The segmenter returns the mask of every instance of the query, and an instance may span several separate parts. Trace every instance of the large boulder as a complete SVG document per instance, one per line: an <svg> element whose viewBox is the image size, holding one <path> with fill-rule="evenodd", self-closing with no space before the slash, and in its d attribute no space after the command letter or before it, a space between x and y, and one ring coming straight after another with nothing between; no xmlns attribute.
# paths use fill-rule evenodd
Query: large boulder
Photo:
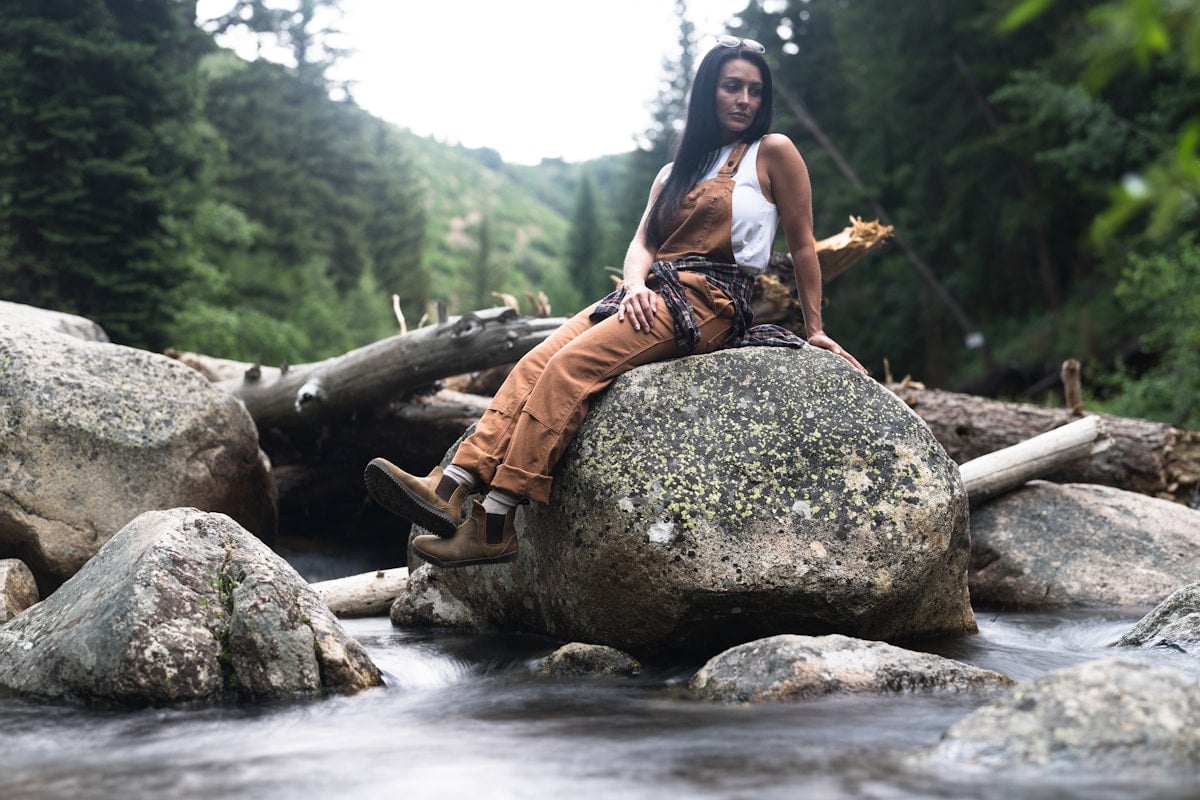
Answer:
<svg viewBox="0 0 1200 800"><path fill-rule="evenodd" d="M354 691L382 684L380 671L293 568L227 516L188 509L144 513L121 530L77 574L46 599L0 628L0 688L34 697L133 706L271 698Z"/></svg>
<svg viewBox="0 0 1200 800"><path fill-rule="evenodd" d="M968 558L967 499L956 467L917 416L895 396L830 353L816 349L746 348L643 366L623 376L597 401L558 467L550 504L519 510L520 556L511 564L440 571L423 564L393 606L392 620L400 625L466 625L542 633L555 638L604 644L637 653L686 650L713 653L739 642L783 632L848 634L877 640L956 635L976 631L964 577Z"/></svg>
<svg viewBox="0 0 1200 800"><path fill-rule="evenodd" d="M1163 647L1200 656L1200 581L1177 590L1164 600L1149 614L1141 620L1117 642L1118 646L1139 647Z"/></svg>
<svg viewBox="0 0 1200 800"><path fill-rule="evenodd" d="M100 325L89 319L76 315L0 300L0 322L22 329L38 328L56 332L84 340L105 343L110 341L108 335Z"/></svg>
<svg viewBox="0 0 1200 800"><path fill-rule="evenodd" d="M972 514L971 596L976 603L1014 608L1048 608L1078 606L1131 606L1156 604L1180 586L1200 580L1200 512L1176 503L1110 487L1090 484L1056 484L1035 480L1016 491L979 506Z"/></svg>
<svg viewBox="0 0 1200 800"><path fill-rule="evenodd" d="M784 634L736 646L710 659L690 680L689 689L697 699L726 703L743 703L806 699L832 694L861 694L874 695L921 692L955 693L992 691L1012 686L1014 681L1003 674L932 654L912 651L880 642L866 641L840 635L814 637Z"/></svg>
<svg viewBox="0 0 1200 800"><path fill-rule="evenodd" d="M1098 773L1154 775L1158 770L1200 768L1200 681L1181 671L1125 659L1108 659L1064 668L1023 683L993 703L976 710L952 726L927 757L992 770L1026 768L1085 767Z"/></svg>
<svg viewBox="0 0 1200 800"><path fill-rule="evenodd" d="M276 511L274 484L252 420L241 402L205 381L198 373L167 357L127 347L81 340L38 328L17 328L0 322L0 556L20 557L34 572L44 596L77 571L116 531L143 511L190 506L228 514L268 542L275 536Z"/></svg>

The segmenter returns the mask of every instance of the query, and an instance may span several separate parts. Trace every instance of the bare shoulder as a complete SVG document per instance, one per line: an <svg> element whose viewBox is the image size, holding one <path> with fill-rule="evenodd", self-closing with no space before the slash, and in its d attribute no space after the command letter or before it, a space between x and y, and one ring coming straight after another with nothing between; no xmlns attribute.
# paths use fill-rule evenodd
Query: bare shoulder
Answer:
<svg viewBox="0 0 1200 800"><path fill-rule="evenodd" d="M762 137L760 148L760 154L765 156L770 162L780 164L802 162L800 154L796 146L788 136L778 133L769 133Z"/></svg>

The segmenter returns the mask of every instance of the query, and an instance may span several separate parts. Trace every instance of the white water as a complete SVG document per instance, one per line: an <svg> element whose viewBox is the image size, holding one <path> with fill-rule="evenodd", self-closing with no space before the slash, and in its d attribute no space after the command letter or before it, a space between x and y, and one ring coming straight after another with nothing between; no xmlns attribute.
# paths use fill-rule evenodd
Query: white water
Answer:
<svg viewBox="0 0 1200 800"><path fill-rule="evenodd" d="M526 637L395 630L386 619L345 621L387 675L388 687L349 697L236 709L101 711L0 700L0 800L215 798L413 798L623 798L999 798L1182 798L1199 796L1195 776L1163 776L1160 784L1125 783L1083 772L1054 775L927 774L905 766L903 756L935 743L944 730L984 700L957 696L841 697L791 704L724 708L688 701L680 689L698 664L654 664L637 680L547 682L531 677L531 665L557 643ZM1115 654L1109 646L1145 611L1141 609L1107 614L979 614L980 636L929 646L931 650L1025 679L1076 662ZM1196 660L1178 654L1152 651L1139 656L1196 672Z"/></svg>

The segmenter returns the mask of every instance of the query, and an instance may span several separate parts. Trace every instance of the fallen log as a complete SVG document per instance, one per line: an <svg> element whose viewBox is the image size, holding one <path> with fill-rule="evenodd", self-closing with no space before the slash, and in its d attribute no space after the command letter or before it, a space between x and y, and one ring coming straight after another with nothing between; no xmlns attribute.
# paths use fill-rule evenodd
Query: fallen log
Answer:
<svg viewBox="0 0 1200 800"><path fill-rule="evenodd" d="M497 308L470 313L456 319L385 339L325 361L285 368L259 367L237 379L220 381L219 385L243 401L259 428L309 426L348 416L365 408L375 407L444 377L516 361L566 321L562 318L539 319L520 316L510 308Z"/></svg>
<svg viewBox="0 0 1200 800"><path fill-rule="evenodd" d="M1064 465L1044 477L1057 482L1096 483L1189 504L1200 482L1200 432L1148 420L1097 414L1113 445L1093 458ZM1034 437L1076 418L1067 410L993 400L975 396L925 388L919 384L903 382L889 387L929 425L936 438L959 464Z"/></svg>
<svg viewBox="0 0 1200 800"><path fill-rule="evenodd" d="M880 247L893 236L894 228L890 225L885 225L877 220L866 222L859 217L851 216L849 226L833 236L820 240L815 244L823 283L827 283L869 253Z"/></svg>
<svg viewBox="0 0 1200 800"><path fill-rule="evenodd" d="M1103 422L1091 415L1022 442L971 460L960 465L960 471L970 502L973 506L1023 485L1030 480L1048 475L1075 461L1102 453L1111 447L1113 441L1105 435Z"/></svg>
<svg viewBox="0 0 1200 800"><path fill-rule="evenodd" d="M755 321L759 323L773 323L803 333L803 316L796 289L794 272L790 255L781 252L772 256L767 269L756 283L752 303ZM865 256L883 246L893 236L893 228L878 221L865 222L860 218L852 216L848 227L833 236L817 241L816 247L823 283L829 282Z"/></svg>
<svg viewBox="0 0 1200 800"><path fill-rule="evenodd" d="M392 603L408 581L408 568L401 567L387 570L382 570L310 584L312 588L337 617L387 616Z"/></svg>

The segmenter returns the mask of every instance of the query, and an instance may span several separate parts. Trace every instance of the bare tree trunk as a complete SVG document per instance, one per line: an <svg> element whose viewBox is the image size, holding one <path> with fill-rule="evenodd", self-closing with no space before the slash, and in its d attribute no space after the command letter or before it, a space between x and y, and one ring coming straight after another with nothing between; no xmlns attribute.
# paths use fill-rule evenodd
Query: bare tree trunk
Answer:
<svg viewBox="0 0 1200 800"><path fill-rule="evenodd" d="M407 584L409 571L405 566L315 583L311 587L336 616L343 617L359 617L388 615L391 604Z"/></svg>
<svg viewBox="0 0 1200 800"><path fill-rule="evenodd" d="M752 301L755 322L779 324L803 335L805 330L802 309L798 300L793 267L790 254L773 255L767 270L756 283ZM823 283L829 282L870 253L881 247L892 238L893 228L878 221L866 222L857 217L851 217L849 226L838 233L817 242L816 249Z"/></svg>
<svg viewBox="0 0 1200 800"><path fill-rule="evenodd" d="M1047 476L1054 480L1104 484L1184 503L1190 502L1200 479L1200 433L1148 420L1098 415L1113 444L1107 451L1088 460L1067 465ZM993 400L901 383L889 387L923 418L951 457L960 464L1020 442L1060 426L1074 418L1069 411Z"/></svg>
<svg viewBox="0 0 1200 800"><path fill-rule="evenodd" d="M1106 436L1100 419L1094 416L1083 418L1009 447L985 455L962 464L960 470L971 504L974 505L1018 487L1030 480L1050 474L1083 458L1096 455L1111 447L1112 441Z"/></svg>
<svg viewBox="0 0 1200 800"><path fill-rule="evenodd" d="M380 405L444 377L516 361L559 327L565 318L540 319L523 317L506 307L475 312L448 322L385 339L325 361L288 368L259 368L239 379L221 381L219 385L241 399L260 428L283 427L311 426Z"/></svg>

